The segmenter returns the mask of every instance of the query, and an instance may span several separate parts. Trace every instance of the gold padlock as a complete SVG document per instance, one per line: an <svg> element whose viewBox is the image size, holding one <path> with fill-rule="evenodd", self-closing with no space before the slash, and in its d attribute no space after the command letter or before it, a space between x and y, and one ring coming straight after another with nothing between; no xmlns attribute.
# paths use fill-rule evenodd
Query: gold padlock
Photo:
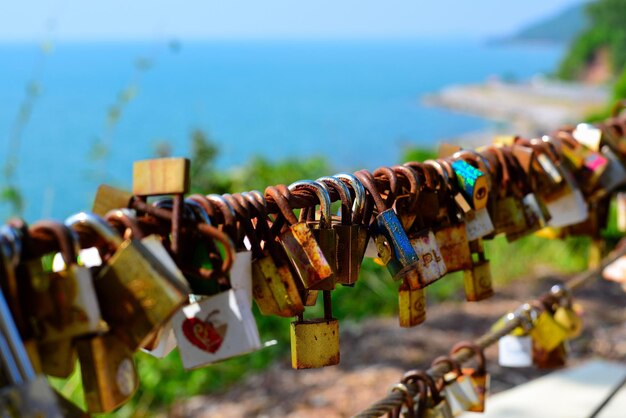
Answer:
<svg viewBox="0 0 626 418"><path fill-rule="evenodd" d="M447 273L469 269L472 265L472 260L467 237L466 228L464 223L459 223L455 224L450 224L441 227L435 231L435 237L445 264L447 268Z"/></svg>
<svg viewBox="0 0 626 418"><path fill-rule="evenodd" d="M466 300L474 302L483 300L493 296L494 292L493 289L490 262L485 258L484 251L480 251L478 254L478 261L473 263L471 268L464 271L464 286L465 288Z"/></svg>
<svg viewBox="0 0 626 418"><path fill-rule="evenodd" d="M86 402L88 411L94 413L110 412L129 400L138 387L138 378L131 352L125 344L112 334L107 334L76 339L76 345L80 362L82 379Z"/></svg>
<svg viewBox="0 0 626 418"><path fill-rule="evenodd" d="M412 327L420 324L424 322L426 318L426 305L425 290L424 288L412 289L405 281L400 286L398 293L399 307L398 309L399 323L401 327Z"/></svg>
<svg viewBox="0 0 626 418"><path fill-rule="evenodd" d="M145 344L156 330L172 317L175 312L187 302L189 289L149 251L137 239L123 240L103 219L91 214L83 212L66 219L67 226L89 228L98 235L113 252L99 272L94 284L98 295L103 317L115 333L133 351Z"/></svg>
<svg viewBox="0 0 626 418"><path fill-rule="evenodd" d="M555 321L551 313L544 309L535 310L536 314L536 317L533 322L533 326L529 333L531 335L533 342L533 346L545 351L550 352L557 348L560 344L568 338L568 330Z"/></svg>
<svg viewBox="0 0 626 418"><path fill-rule="evenodd" d="M73 340L69 339L55 341L46 343L38 343L37 346L42 372L47 375L60 378L66 378L71 375L75 368L77 357L76 349Z"/></svg>
<svg viewBox="0 0 626 418"><path fill-rule="evenodd" d="M339 364L340 358L339 333L339 325L338 320L332 317L332 311L330 297L330 291L323 291L324 299L324 317L315 319L304 320L302 315L298 316L297 320L291 323L291 350L292 368L297 369L319 368Z"/></svg>

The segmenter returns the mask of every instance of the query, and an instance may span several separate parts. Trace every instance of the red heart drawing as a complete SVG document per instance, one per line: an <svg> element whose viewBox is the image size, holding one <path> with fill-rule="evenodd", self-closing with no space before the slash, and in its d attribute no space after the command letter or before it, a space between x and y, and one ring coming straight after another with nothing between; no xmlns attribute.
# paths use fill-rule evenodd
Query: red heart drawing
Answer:
<svg viewBox="0 0 626 418"><path fill-rule="evenodd" d="M215 328L212 322L207 322L195 317L190 318L186 318L182 325L182 330L186 338L195 346L203 350L214 354L220 348L223 342L223 337Z"/></svg>

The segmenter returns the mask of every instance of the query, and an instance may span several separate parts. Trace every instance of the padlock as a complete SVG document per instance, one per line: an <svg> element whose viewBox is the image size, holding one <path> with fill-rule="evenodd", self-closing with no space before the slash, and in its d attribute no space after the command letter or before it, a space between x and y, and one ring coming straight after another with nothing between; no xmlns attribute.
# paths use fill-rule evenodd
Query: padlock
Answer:
<svg viewBox="0 0 626 418"><path fill-rule="evenodd" d="M432 377L423 371L411 370L403 375L402 383L421 383L420 388L420 401L418 405L418 417L423 418L451 418L454 416L448 402L445 397L441 396L436 384ZM421 399L427 399L425 402ZM429 393L428 397L425 396Z"/></svg>
<svg viewBox="0 0 626 418"><path fill-rule="evenodd" d="M311 227L305 222L300 222L292 212L288 201L276 187L268 187L266 190L266 195L272 198L280 211L279 218L282 217L287 224L287 228L280 234L279 239L297 272L303 285L306 290L314 290L333 282L335 277L333 268L326 258L314 236Z"/></svg>
<svg viewBox="0 0 626 418"><path fill-rule="evenodd" d="M455 345L450 352L450 356L457 353L461 350L466 349L473 351L477 359L477 365L475 368L463 367L460 371L471 381L473 389L477 396L478 402L471 405L468 411L473 412L484 412L485 408L486 397L489 391L490 383L490 377L486 369L486 361L484 351L474 343L470 342L460 342Z"/></svg>
<svg viewBox="0 0 626 418"><path fill-rule="evenodd" d="M284 317L292 317L302 313L304 309L293 274L289 267L289 263L283 249L278 244L269 227L265 208L252 194L243 194L235 197L239 199L240 204L248 203L250 211L256 210L256 230L251 223L247 226L249 230L247 234L253 254L252 271L253 296L262 314L267 315L276 315ZM259 239L264 240L264 248L259 244Z"/></svg>
<svg viewBox="0 0 626 418"><path fill-rule="evenodd" d="M33 284L33 292L40 295L36 299L49 298L51 311L42 316L35 318L37 325L37 338L42 343L50 343L100 331L105 329L105 325L101 324L100 308L96 295L90 270L83 266L79 265L78 259L79 247L78 241L72 230L60 223L52 221L39 221L31 226L30 231L31 235L42 235L52 237L59 244L64 261L65 267L57 271L45 273L46 278L39 278L43 283ZM42 263L39 258L30 263Z"/></svg>
<svg viewBox="0 0 626 418"><path fill-rule="evenodd" d="M541 308L536 308L535 317L533 320L533 326L529 333L533 341L533 346L538 349L550 352L555 349L564 341L568 338L568 330L555 321L552 313L545 309Z"/></svg>
<svg viewBox="0 0 626 418"><path fill-rule="evenodd" d="M568 339L576 338L582 333L583 327L582 318L575 308L570 292L565 287L558 285L556 285L551 288L551 293L556 300L555 306L551 307L554 312L553 319L568 332Z"/></svg>
<svg viewBox="0 0 626 418"><path fill-rule="evenodd" d="M489 260L485 259L484 251L481 247L478 253L478 261L473 262L471 268L464 270L464 284L466 300L474 302L483 300L489 298L494 294L492 282L491 270Z"/></svg>
<svg viewBox="0 0 626 418"><path fill-rule="evenodd" d="M590 150L599 151L602 138L602 131L594 126L590 124L586 123L579 123L575 128L572 133L573 138L581 144L590 149Z"/></svg>
<svg viewBox="0 0 626 418"><path fill-rule="evenodd" d="M325 367L339 364L340 358L339 333L339 325L338 320L332 317L332 311L330 291L323 291L324 303L324 317L306 320L300 314L295 321L291 323L291 352L292 368L297 369L304 369Z"/></svg>
<svg viewBox="0 0 626 418"><path fill-rule="evenodd" d="M472 260L469 246L469 242L467 238L466 227L463 222L458 224L451 224L438 228L435 232L435 237L448 272L449 273L468 269L472 267Z"/></svg>
<svg viewBox="0 0 626 418"><path fill-rule="evenodd" d="M410 185L409 194L398 197L395 203L395 208L402 220L402 214L407 212L412 214L410 223L404 225L405 229L409 230L409 237L414 250L418 257L419 261L417 267L418 275L409 275L406 279L407 284L413 289L422 288L434 282L445 275L447 271L445 264L433 232L423 221L418 209L420 189L420 181L417 173L410 168L402 166L396 166L393 169L407 180Z"/></svg>
<svg viewBox="0 0 626 418"><path fill-rule="evenodd" d="M463 159L457 159L451 163L452 168L456 176L457 183L466 198L470 203L473 209L477 211L481 209L486 208L489 194L489 189L488 180L485 173L471 165Z"/></svg>
<svg viewBox="0 0 626 418"><path fill-rule="evenodd" d="M306 221L310 226L314 237L326 260L331 267L332 275L322 282L317 284L310 289L315 290L334 290L337 276L337 231L333 228L332 221L330 192L326 184L308 180L303 180L292 183L288 188L290 193L301 191L307 191L316 196L319 202L319 220L315 220L315 212L314 207L303 208L300 213L300 221Z"/></svg>
<svg viewBox="0 0 626 418"><path fill-rule="evenodd" d="M37 353L40 360L42 372L46 375L61 378L68 378L74 371L77 359L77 354L75 345L73 339L67 339L44 343L37 343Z"/></svg>
<svg viewBox="0 0 626 418"><path fill-rule="evenodd" d="M132 351L143 345L154 331L164 324L187 300L188 288L181 286L179 279L171 274L138 240L124 240L101 218L85 212L81 212L66 219L66 225L76 228L85 227L96 233L113 252L107 261L107 265L101 268L94 282L101 308L102 316L116 334Z"/></svg>
<svg viewBox="0 0 626 418"><path fill-rule="evenodd" d="M419 176L421 186L419 192L420 209L419 213L424 223L429 225L435 223L439 217L440 195L441 188L446 186L440 177L436 168L432 164L437 162L429 160L423 163L415 162L408 162L403 165L412 169Z"/></svg>
<svg viewBox="0 0 626 418"><path fill-rule="evenodd" d="M413 289L404 281L400 286L398 292L398 316L400 326L406 328L416 326L424 322L426 318L426 307L425 288L419 288Z"/></svg>
<svg viewBox="0 0 626 418"><path fill-rule="evenodd" d="M600 188L599 193L595 193L593 197L596 200L607 195L611 194L626 184L626 170L622 162L609 146L603 145L601 148L602 155L606 157L608 161L608 166L605 172L599 178L598 183Z"/></svg>
<svg viewBox="0 0 626 418"><path fill-rule="evenodd" d="M401 223L393 209L387 207L376 187L373 176L364 169L354 174L362 183L374 202L378 213L371 227L371 233L376 243L380 258L386 262L386 266L395 281L405 278L406 276L418 274L417 267L419 260Z"/></svg>
<svg viewBox="0 0 626 418"><path fill-rule="evenodd" d="M409 391L408 387L403 383L397 383L390 388L389 393L392 393L397 391L402 393L404 396L404 401L401 406L396 408L388 413L388 418L399 418L401 413L402 413L403 418L415 418L415 408L414 401L413 397Z"/></svg>
<svg viewBox="0 0 626 418"><path fill-rule="evenodd" d="M132 193L104 184L102 184L98 187L94 201L92 212L99 216L105 216L109 211L122 208L128 208L133 197Z"/></svg>
<svg viewBox="0 0 626 418"><path fill-rule="evenodd" d="M548 225L554 228L562 227L582 222L586 220L588 216L588 211L587 204L571 173L565 167L561 166L560 170L564 180L563 186L560 193L554 199L552 195L548 196L540 193L540 196L545 203L551 218Z"/></svg>
<svg viewBox="0 0 626 418"><path fill-rule="evenodd" d="M450 405L453 415L456 416L463 412L470 411L472 408L477 409L480 405L480 400L477 392L474 387L472 382L461 370L460 365L448 356L441 356L432 361L431 368L441 364L446 364L450 371L442 376L443 389L444 395Z"/></svg>
<svg viewBox="0 0 626 418"><path fill-rule="evenodd" d="M91 413L111 412L126 402L131 398L138 387L139 383L135 365L132 357L133 353L117 336L111 333L75 339L81 368L81 375L87 410Z"/></svg>
<svg viewBox="0 0 626 418"><path fill-rule="evenodd" d="M187 370L191 370L261 349L261 344L256 323L247 300L240 298L241 293L230 289L211 296L204 297L184 307L174 315L172 322L183 367Z"/></svg>
<svg viewBox="0 0 626 418"><path fill-rule="evenodd" d="M186 194L189 190L190 178L189 174L190 166L190 160L186 158L160 158L138 161L133 162L133 194L139 196L152 196L174 194Z"/></svg>
<svg viewBox="0 0 626 418"><path fill-rule="evenodd" d="M178 282L178 287L185 289L190 292L188 284L183 275L170 255L164 247L160 239L155 235L146 236L139 226L134 211L127 209L116 209L105 214L105 219L110 223L115 224L120 223L125 230L123 235L129 239L133 238L141 241L141 244L170 272L171 276L176 278ZM151 334L147 342L143 346L141 350L157 358L163 358L173 351L176 346L171 323L169 320Z"/></svg>
<svg viewBox="0 0 626 418"><path fill-rule="evenodd" d="M364 253L363 243L360 239L359 234L360 229L359 225L353 223L352 202L350 196L350 192L346 184L339 179L334 177L321 177L315 181L319 183L323 183L329 188L334 190L339 197L341 204L340 220L332 220L332 226L335 231L336 243L336 282L345 285L352 285L357 281Z"/></svg>
<svg viewBox="0 0 626 418"><path fill-rule="evenodd" d="M0 289L0 359L2 363L2 374L8 381L9 387L0 388L0 412L2 416L36 417L50 417L59 418L64 416L54 392L47 383L45 377L36 375L4 295Z"/></svg>
<svg viewBox="0 0 626 418"><path fill-rule="evenodd" d="M456 174L449 161L445 160L439 160L437 161L429 160L424 164L429 164L437 170L445 185L445 193L440 193L440 218L450 218L456 221L462 221L468 213L472 211L473 207L470 201L466 197L458 183ZM450 213L452 207L455 207L454 214ZM450 200L454 203L451 204Z"/></svg>
<svg viewBox="0 0 626 418"><path fill-rule="evenodd" d="M361 266L370 238L369 229L363 220L366 201L365 189L356 177L348 173L339 173L331 176L338 179L348 186L352 191L354 195L352 202L352 214L351 223L352 235L356 234L356 243L353 242L350 255L350 275L349 283L344 283L339 279L339 283L349 286L354 284L358 278ZM338 254L338 264L344 262L342 256Z"/></svg>

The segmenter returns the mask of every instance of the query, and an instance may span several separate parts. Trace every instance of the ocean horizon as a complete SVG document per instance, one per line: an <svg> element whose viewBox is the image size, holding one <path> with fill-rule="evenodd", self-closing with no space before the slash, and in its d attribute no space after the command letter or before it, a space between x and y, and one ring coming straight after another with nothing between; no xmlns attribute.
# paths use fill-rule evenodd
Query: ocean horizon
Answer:
<svg viewBox="0 0 626 418"><path fill-rule="evenodd" d="M157 143L170 142L174 155L189 156L190 134L195 128L205 131L221 150L217 166L226 171L245 164L252 156L259 155L275 160L291 157L325 156L337 170L353 170L397 163L404 148L415 146L434 147L439 140L489 128L494 122L422 105L420 97L454 84L483 82L493 75L515 81L553 72L564 50L559 45L489 45L476 41L391 40L367 41L264 41L150 42L57 42L51 53L43 54L36 44L27 42L0 43L0 137L5 138L0 149L0 164L6 160L20 109L24 107L27 86L35 80L38 92L18 143L16 185L22 190L26 204L24 216L29 222L46 216L61 219L76 211L89 209L98 184L106 182L130 188L133 161L153 157ZM110 145L110 152L105 160L92 160L95 140ZM116 124L109 124L112 106L120 111Z"/></svg>

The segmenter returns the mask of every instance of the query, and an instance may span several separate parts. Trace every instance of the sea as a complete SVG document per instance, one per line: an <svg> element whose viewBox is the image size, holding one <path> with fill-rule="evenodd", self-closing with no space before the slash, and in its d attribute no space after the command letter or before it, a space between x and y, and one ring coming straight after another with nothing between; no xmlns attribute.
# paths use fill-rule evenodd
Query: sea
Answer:
<svg viewBox="0 0 626 418"><path fill-rule="evenodd" d="M469 132L488 129L494 122L421 104L421 97L451 85L482 82L494 76L509 80L524 80L554 71L565 49L555 45L493 45L467 40L322 41L99 42L93 43L65 42L43 45L31 43L0 43L0 167L16 167L10 178L4 169L3 179L18 187L24 199L23 217L30 222L43 218L65 219L70 214L90 208L98 184L109 183L130 189L133 161L153 157L159 144L169 143L174 156L189 156L191 131L203 129L218 146L217 168L226 171L243 166L256 154L275 161L290 157L325 156L337 171L376 167L399 162L404 149L416 146L435 147L437 142ZM1 203L0 212L4 219L12 214L10 205Z"/></svg>

